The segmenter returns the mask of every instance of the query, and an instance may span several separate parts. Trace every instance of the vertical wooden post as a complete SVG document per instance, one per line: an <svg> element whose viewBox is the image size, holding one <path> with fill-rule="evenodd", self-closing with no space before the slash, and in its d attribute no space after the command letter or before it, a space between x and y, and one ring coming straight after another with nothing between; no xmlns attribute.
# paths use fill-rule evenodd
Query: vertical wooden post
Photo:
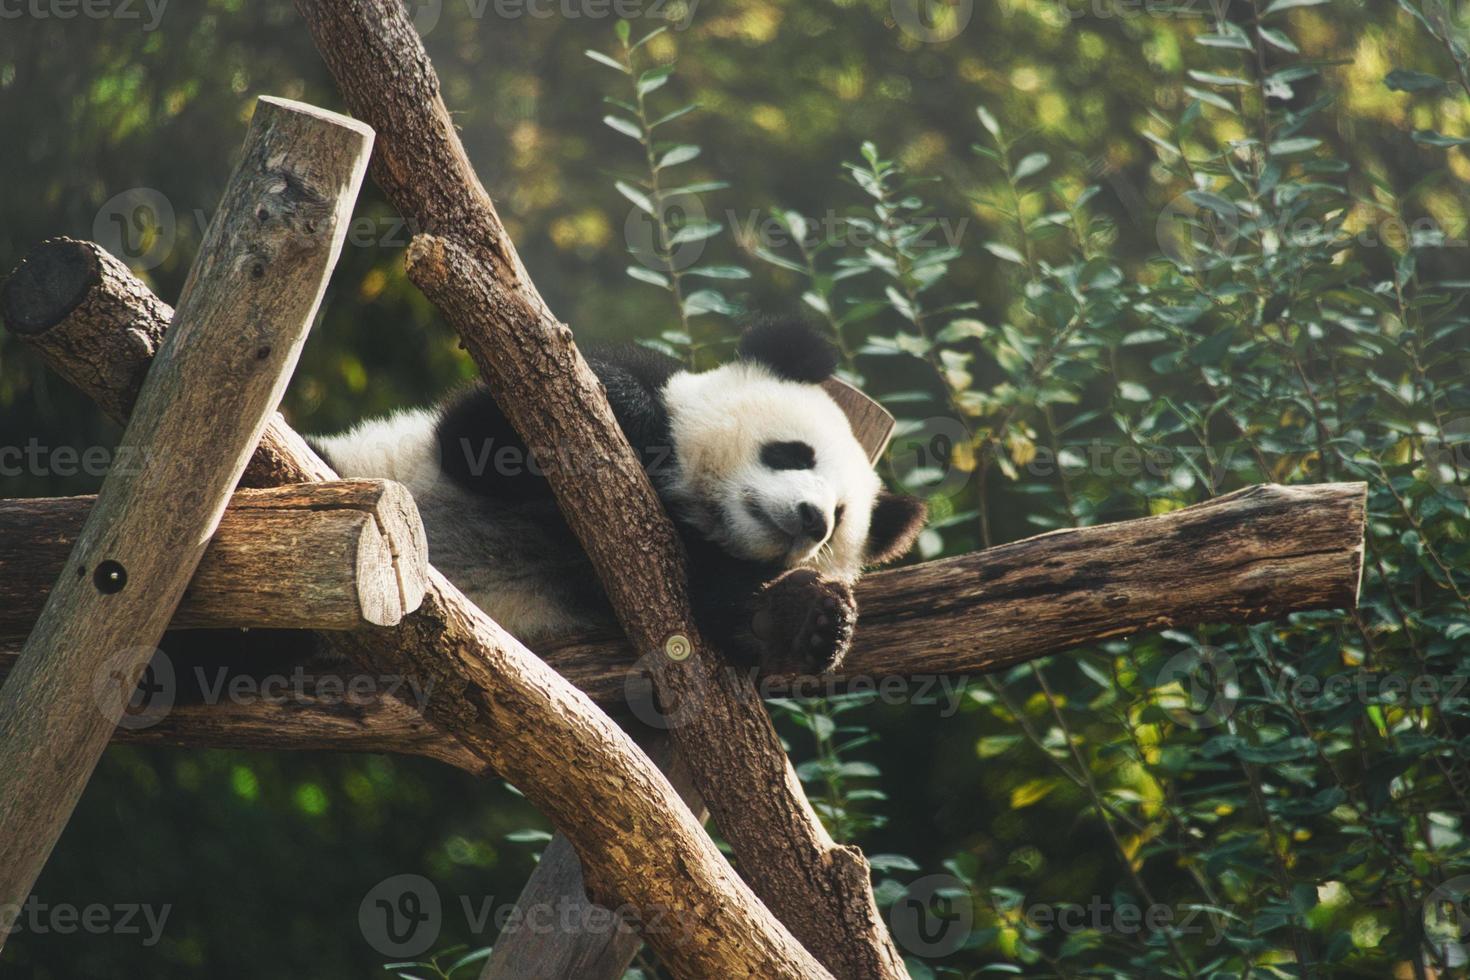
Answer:
<svg viewBox="0 0 1470 980"><path fill-rule="evenodd" d="M111 472L13 672L0 691L0 906L23 902L48 857L149 660L287 383L336 262L365 169L374 133L365 124L300 103L262 97L257 105L242 155L194 262L172 325L138 396L123 443L149 451L147 466Z"/></svg>

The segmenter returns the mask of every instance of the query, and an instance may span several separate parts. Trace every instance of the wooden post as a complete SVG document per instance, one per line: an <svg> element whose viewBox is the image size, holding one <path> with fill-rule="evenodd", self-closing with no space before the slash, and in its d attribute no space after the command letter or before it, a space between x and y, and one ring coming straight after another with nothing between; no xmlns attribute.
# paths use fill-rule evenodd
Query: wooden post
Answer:
<svg viewBox="0 0 1470 980"><path fill-rule="evenodd" d="M245 142L243 155L196 257L173 324L142 386L123 442L153 451L145 469L110 473L14 670L0 692L0 905L23 902L56 842L196 566L289 378L341 247L365 169L373 132L364 124L299 103L261 98Z"/></svg>
<svg viewBox="0 0 1470 980"><path fill-rule="evenodd" d="M417 508L405 487L389 481L361 480L239 491L232 497L168 628L172 629L245 627L344 630L370 625L394 625L421 603L427 575L427 543ZM85 497L0 500L0 639L28 635L97 498Z"/></svg>

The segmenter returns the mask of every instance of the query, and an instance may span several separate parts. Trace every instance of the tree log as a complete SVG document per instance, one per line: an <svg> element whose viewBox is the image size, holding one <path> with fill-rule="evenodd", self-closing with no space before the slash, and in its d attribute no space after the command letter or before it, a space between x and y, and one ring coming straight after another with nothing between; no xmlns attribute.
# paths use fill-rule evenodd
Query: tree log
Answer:
<svg viewBox="0 0 1470 980"><path fill-rule="evenodd" d="M145 473L117 470L109 473L13 672L0 691L0 906L22 903L56 842L181 597L290 377L341 248L365 170L373 132L361 123L296 102L260 99L241 156L191 270L177 316L140 388L124 442L152 454Z"/></svg>
<svg viewBox="0 0 1470 980"><path fill-rule="evenodd" d="M803 793L759 695L746 677L722 669L721 657L697 634L690 611L682 547L642 467L623 436L599 383L573 343L572 332L554 316L533 284L466 154L441 96L436 74L402 4L396 0L296 0L299 9L350 110L370 122L381 135L370 173L408 223L424 232L409 245L408 274L457 331L499 405L539 461L565 518L597 572L624 632L638 651L664 703L701 705L672 735L746 879L776 915L827 968L840 977L907 978L907 971L872 898L869 868L859 849L835 844Z"/></svg>
<svg viewBox="0 0 1470 980"><path fill-rule="evenodd" d="M100 247L64 237L41 243L16 267L0 289L0 314L9 330L30 345L86 395L92 398L114 422L126 423L151 359L160 347L174 311L131 274L127 267ZM268 487L286 483L334 479L335 475L274 411L240 482L244 487Z"/></svg>
<svg viewBox="0 0 1470 980"><path fill-rule="evenodd" d="M170 624L171 629L246 627L345 630L367 625L394 625L421 603L425 585L428 549L418 511L407 490L395 482L363 480L239 491L232 497ZM96 499L84 497L0 500L0 638L26 635L32 627Z"/></svg>
<svg viewBox="0 0 1470 980"><path fill-rule="evenodd" d="M367 708L316 696L314 688L334 679L326 674L288 709L263 703L231 706L230 712L272 710L274 720L252 727L248 747L282 747L293 738L299 747L342 748L365 737L386 751L400 731L413 740L403 748L479 773L488 766L514 783L571 841L598 881L661 927L643 931L648 942L679 977L740 976L821 980L829 975L738 878L660 772L626 735L572 686L493 623L431 567L423 605L396 627L357 634L359 663L403 683L402 689L434 692L422 712L413 704ZM65 296L72 311L53 314L55 329L78 334L124 329L161 301L136 298L146 288L103 289L97 279L79 295ZM300 437L287 429L276 453L259 471L287 483L336 477ZM122 382L137 372L115 371L101 380L71 359L76 344L46 346L22 335L62 376L88 387ZM176 745L179 733L199 726L209 708L176 708L150 729L118 733L120 739ZM39 267L74 249L102 252L93 244L54 238L33 250L26 261ZM88 341L145 361L152 354L143 345ZM29 286L4 289L5 309ZM429 721L438 737L431 738L409 715ZM226 737L218 726L206 727L215 739ZM316 742L317 729L330 734L325 742ZM320 633L324 641L350 634Z"/></svg>
<svg viewBox="0 0 1470 980"><path fill-rule="evenodd" d="M1361 572L1365 483L1300 486L1256 486L1168 514L1092 527L1058 531L967 555L873 574L860 582L857 593L862 614L851 653L835 671L819 677L761 676L756 683L764 696L811 696L908 682L915 697L929 680L1000 670L1029 659L1148 630L1224 622L1249 623L1317 609L1354 609ZM622 638L584 636L545 649L546 662L609 711L626 712L630 690L638 692L632 650ZM273 738L246 731L239 746L299 749L354 747L325 726L329 744L318 745L312 715L293 709L294 721ZM227 730L190 714L161 722L170 744L230 745ZM389 739L364 730L362 751L382 751ZM298 709L310 707L310 691Z"/></svg>

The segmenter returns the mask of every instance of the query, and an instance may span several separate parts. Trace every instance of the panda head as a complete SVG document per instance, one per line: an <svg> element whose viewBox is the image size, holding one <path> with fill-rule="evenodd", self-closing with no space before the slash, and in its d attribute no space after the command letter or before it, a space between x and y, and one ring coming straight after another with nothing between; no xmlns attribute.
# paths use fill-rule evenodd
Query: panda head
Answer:
<svg viewBox="0 0 1470 980"><path fill-rule="evenodd" d="M702 373L677 372L666 383L662 395L668 415L674 462L662 489L679 517L734 557L791 567L808 566L846 582L855 579L864 566L895 560L909 550L923 525L926 510L919 499L886 492L842 410L819 384L835 372L837 351L819 335L800 325L766 324L745 332L735 361Z"/></svg>

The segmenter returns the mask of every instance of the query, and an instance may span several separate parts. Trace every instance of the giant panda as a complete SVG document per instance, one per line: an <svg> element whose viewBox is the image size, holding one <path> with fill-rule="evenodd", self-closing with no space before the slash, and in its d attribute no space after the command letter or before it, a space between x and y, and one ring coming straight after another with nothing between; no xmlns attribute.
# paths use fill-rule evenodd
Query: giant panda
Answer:
<svg viewBox="0 0 1470 980"><path fill-rule="evenodd" d="M700 632L732 662L774 673L818 673L835 667L849 647L857 617L852 588L864 567L892 561L908 551L923 526L923 502L885 490L840 408L820 385L837 367L837 352L825 339L800 323L757 324L742 335L735 360L710 370L692 372L672 357L638 346L588 351L587 361L603 385L616 419L645 467L687 550L691 603ZM342 477L396 479L412 492L424 521L431 562L491 617L528 646L613 623L612 612L587 559L559 512L544 474L485 387L476 384L433 408L404 412L310 441Z"/></svg>

